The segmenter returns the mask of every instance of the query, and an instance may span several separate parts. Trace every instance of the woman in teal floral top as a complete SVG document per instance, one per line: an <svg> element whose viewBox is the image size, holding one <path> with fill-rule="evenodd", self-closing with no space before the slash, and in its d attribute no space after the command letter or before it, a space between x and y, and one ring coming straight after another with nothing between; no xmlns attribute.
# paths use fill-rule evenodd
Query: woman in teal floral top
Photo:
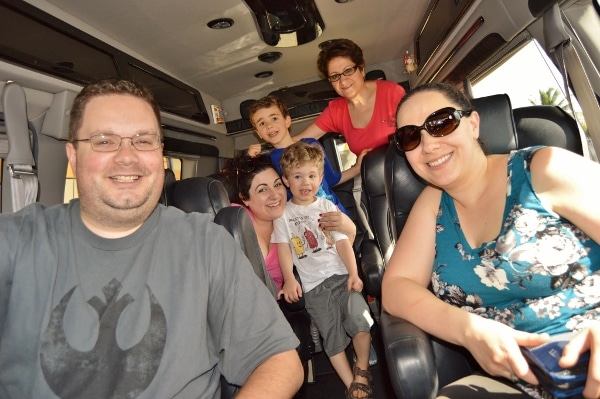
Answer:
<svg viewBox="0 0 600 399"><path fill-rule="evenodd" d="M533 147L502 155L486 155L479 142L479 116L468 99L452 85L432 83L418 87L402 99L398 111L396 140L414 171L429 183L415 203L386 270L383 283L383 304L387 311L413 323L434 336L465 347L488 375L507 378L515 383L514 397L543 397L543 391L535 387L538 383L519 348L545 343L551 335L569 332L577 333L563 352L560 363L563 368L574 365L579 355L591 349L591 362L583 395L587 398L600 398L600 231L600 165L568 151L551 147Z"/></svg>

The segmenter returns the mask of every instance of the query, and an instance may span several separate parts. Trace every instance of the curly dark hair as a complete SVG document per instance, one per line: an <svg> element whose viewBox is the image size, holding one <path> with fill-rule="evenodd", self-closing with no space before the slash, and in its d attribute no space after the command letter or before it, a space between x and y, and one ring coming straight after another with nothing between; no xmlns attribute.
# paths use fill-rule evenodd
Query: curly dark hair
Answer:
<svg viewBox="0 0 600 399"><path fill-rule="evenodd" d="M256 175L264 170L271 169L276 170L272 163L269 155L265 154L254 157L251 157L247 155L243 155L230 159L219 173L224 177L224 182L230 197L230 202L234 203L243 204L243 201L248 200L250 196L249 192L253 180Z"/></svg>
<svg viewBox="0 0 600 399"><path fill-rule="evenodd" d="M351 59L353 63L357 65L360 70L364 70L365 64L362 49L354 42L348 39L334 39L324 48L320 52L318 56L317 63L318 70L326 79L329 75L328 68L328 64L333 58L340 57L347 57Z"/></svg>

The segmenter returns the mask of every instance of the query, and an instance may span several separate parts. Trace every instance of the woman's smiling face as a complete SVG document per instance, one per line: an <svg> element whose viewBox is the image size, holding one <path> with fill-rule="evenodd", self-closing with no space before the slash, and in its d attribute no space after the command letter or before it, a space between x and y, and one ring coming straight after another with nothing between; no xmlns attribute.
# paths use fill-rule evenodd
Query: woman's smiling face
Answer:
<svg viewBox="0 0 600 399"><path fill-rule="evenodd" d="M469 117L465 116L461 118L459 126L451 133L443 137L433 137L424 130L421 130L421 142L417 147L405 153L407 159L417 174L429 182L442 187L451 182L464 171L461 165L468 167L473 151L480 149L477 140L479 133L479 115L474 111ZM421 126L432 113L445 107L462 108L447 99L444 95L436 91L424 91L415 94L402 105L397 115L397 127L409 125Z"/></svg>
<svg viewBox="0 0 600 399"><path fill-rule="evenodd" d="M287 194L285 187L278 173L272 168L268 168L254 175L249 191L249 198L243 202L252 212L256 220L271 221L283 215Z"/></svg>

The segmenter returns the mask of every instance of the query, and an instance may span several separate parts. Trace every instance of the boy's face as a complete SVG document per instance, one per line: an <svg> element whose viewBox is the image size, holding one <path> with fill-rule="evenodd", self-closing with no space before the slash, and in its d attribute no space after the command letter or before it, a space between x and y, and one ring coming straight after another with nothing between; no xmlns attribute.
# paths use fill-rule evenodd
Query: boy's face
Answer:
<svg viewBox="0 0 600 399"><path fill-rule="evenodd" d="M312 164L306 164L299 167L291 169L288 176L283 178L284 183L288 186L292 194L292 202L298 205L307 205L313 202L319 190L323 177L318 168Z"/></svg>
<svg viewBox="0 0 600 399"><path fill-rule="evenodd" d="M273 105L268 108L263 108L254 113L251 118L255 130L261 139L271 144L276 148L281 148L288 145L277 146L279 143L289 141L291 137L289 130L292 121L290 116L284 117L280 109L275 105Z"/></svg>

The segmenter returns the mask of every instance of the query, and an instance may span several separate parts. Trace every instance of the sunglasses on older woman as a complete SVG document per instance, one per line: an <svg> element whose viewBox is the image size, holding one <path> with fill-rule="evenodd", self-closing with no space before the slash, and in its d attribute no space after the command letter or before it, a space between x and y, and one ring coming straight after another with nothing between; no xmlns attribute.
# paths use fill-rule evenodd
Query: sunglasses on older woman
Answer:
<svg viewBox="0 0 600 399"><path fill-rule="evenodd" d="M394 136L394 140L397 148L402 151L410 151L418 147L421 142L421 130L424 130L433 137L444 137L455 131L459 126L461 117L469 117L473 110L458 110L452 107L447 107L436 111L429 115L421 126L409 125L403 126L397 129Z"/></svg>

